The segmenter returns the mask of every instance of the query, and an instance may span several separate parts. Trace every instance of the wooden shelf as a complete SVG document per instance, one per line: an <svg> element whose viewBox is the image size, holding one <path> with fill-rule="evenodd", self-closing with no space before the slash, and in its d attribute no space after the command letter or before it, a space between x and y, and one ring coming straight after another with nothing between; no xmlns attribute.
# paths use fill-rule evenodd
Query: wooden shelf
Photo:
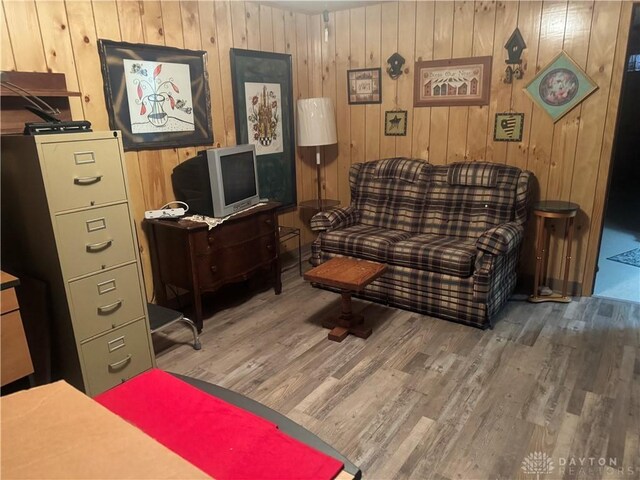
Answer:
<svg viewBox="0 0 640 480"><path fill-rule="evenodd" d="M65 75L61 73L50 73L3 71L1 73L2 80L20 87L30 94L39 97L52 107L60 111L58 118L62 121L68 121L72 120L70 108L69 97L80 97L82 92L72 92L67 90L66 85ZM22 134L26 122L42 122L41 118L24 108L31 104L17 92L6 86L0 86L0 96L2 100L2 107L0 111L1 134Z"/></svg>
<svg viewBox="0 0 640 480"><path fill-rule="evenodd" d="M65 90L34 89L28 89L28 92L33 95L39 97L80 97L82 93L78 92L73 92ZM0 85L0 97L18 97L22 98L22 95L13 91L6 87Z"/></svg>

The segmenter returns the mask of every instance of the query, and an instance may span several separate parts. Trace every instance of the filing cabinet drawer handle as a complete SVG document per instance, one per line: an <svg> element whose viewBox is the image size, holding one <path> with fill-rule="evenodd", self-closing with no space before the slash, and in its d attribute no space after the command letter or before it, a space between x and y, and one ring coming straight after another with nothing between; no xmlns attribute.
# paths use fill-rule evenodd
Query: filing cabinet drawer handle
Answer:
<svg viewBox="0 0 640 480"><path fill-rule="evenodd" d="M113 241L112 239L106 241L98 243L91 244L87 244L86 247L86 251L91 253L92 252L99 252L108 248L112 245Z"/></svg>
<svg viewBox="0 0 640 480"><path fill-rule="evenodd" d="M96 175L98 176L84 177L75 177L74 180L74 184L77 185L91 185L101 181L103 175Z"/></svg>
<svg viewBox="0 0 640 480"><path fill-rule="evenodd" d="M119 361L109 364L109 369L115 370L123 366L128 363L131 359L132 358L132 354L128 354L125 358Z"/></svg>
<svg viewBox="0 0 640 480"><path fill-rule="evenodd" d="M99 314L107 314L111 313L116 310L122 305L123 301L124 300L120 299L119 300L111 304L97 307L97 309Z"/></svg>

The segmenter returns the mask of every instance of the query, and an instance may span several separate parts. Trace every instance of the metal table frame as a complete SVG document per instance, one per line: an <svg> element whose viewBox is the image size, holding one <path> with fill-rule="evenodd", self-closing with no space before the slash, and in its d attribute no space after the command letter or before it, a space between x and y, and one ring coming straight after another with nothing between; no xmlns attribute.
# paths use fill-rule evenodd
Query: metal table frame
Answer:
<svg viewBox="0 0 640 480"><path fill-rule="evenodd" d="M297 237L298 247L298 263L299 275L302 276L302 268L301 245L301 232L300 228L291 227L283 226L278 226L278 230L280 243L282 243ZM283 271L287 271L290 267L282 270Z"/></svg>

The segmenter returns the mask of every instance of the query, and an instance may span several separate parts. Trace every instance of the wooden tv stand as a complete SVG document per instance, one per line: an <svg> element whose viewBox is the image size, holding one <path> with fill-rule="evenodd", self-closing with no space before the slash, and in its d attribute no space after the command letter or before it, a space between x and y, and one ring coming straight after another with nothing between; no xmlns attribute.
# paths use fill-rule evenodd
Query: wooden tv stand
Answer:
<svg viewBox="0 0 640 480"><path fill-rule="evenodd" d="M272 274L273 286L276 295L281 293L281 271L279 251L278 224L276 210L279 204L275 202L270 202L265 205L253 208L232 217L210 230L206 223L183 220L145 220L149 238L155 294L158 303L163 306L168 306L166 286L170 285L187 290L192 294L195 311L195 321L198 331L202 331L202 314L201 295L206 292L214 292L226 284L246 280L260 271L270 270Z"/></svg>

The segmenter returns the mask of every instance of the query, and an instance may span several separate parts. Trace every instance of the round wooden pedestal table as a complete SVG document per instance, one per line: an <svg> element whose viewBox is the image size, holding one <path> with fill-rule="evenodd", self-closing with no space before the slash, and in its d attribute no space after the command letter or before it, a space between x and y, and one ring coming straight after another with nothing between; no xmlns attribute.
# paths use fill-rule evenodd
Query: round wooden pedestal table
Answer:
<svg viewBox="0 0 640 480"><path fill-rule="evenodd" d="M536 265L534 279L533 293L529 298L530 302L538 303L543 302L555 302L570 303L571 297L567 294L571 255L571 251L574 227L574 219L580 207L576 204L566 201L548 201L537 202L533 206L533 213L536 220ZM560 293L554 292L545 285L547 275L548 259L547 246L549 242L550 233L546 226L546 219L565 219L565 244L566 250L562 289Z"/></svg>

